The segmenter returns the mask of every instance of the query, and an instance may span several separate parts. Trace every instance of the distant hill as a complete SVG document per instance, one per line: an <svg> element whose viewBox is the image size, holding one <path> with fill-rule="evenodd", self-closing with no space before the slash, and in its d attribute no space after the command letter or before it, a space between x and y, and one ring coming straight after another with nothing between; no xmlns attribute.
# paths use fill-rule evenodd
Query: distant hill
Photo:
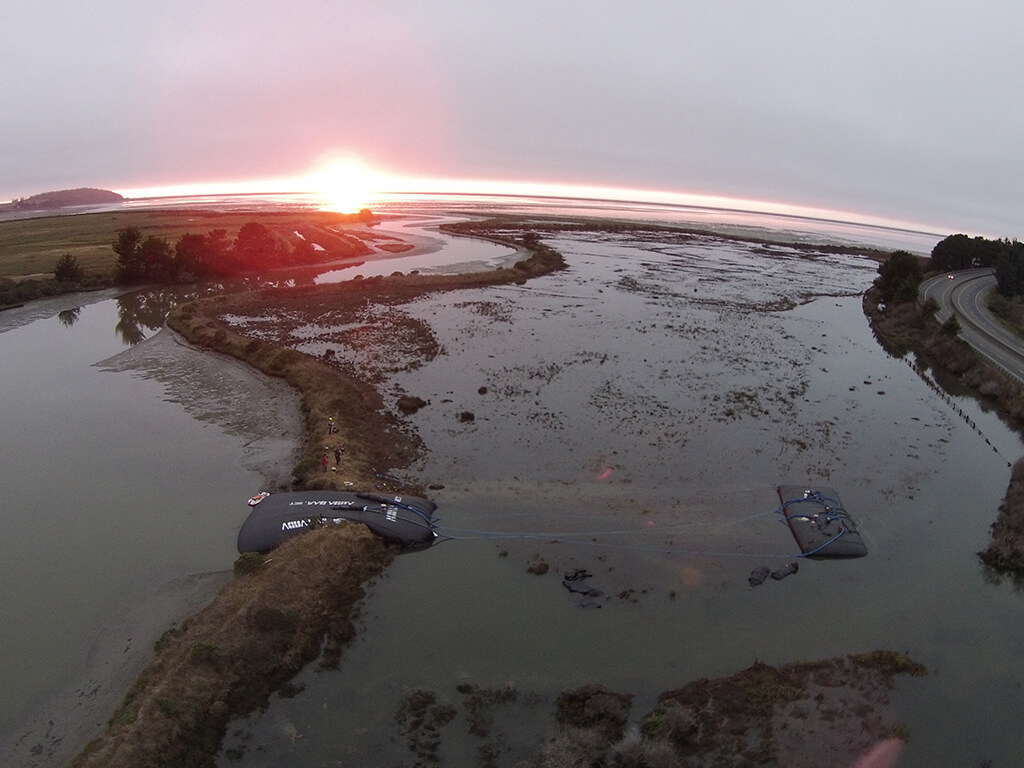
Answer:
<svg viewBox="0 0 1024 768"><path fill-rule="evenodd" d="M0 207L17 210L45 210L73 206L110 204L124 202L125 197L113 191L91 188L78 188L74 189L46 192L29 197L16 199L7 205Z"/></svg>

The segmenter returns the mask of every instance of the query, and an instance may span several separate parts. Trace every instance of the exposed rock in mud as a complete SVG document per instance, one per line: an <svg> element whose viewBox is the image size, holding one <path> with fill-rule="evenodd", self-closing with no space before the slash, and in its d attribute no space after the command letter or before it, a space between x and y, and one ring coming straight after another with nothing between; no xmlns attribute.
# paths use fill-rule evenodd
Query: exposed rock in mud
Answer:
<svg viewBox="0 0 1024 768"><path fill-rule="evenodd" d="M405 414L412 414L429 404L429 402L418 397L406 395L398 397L397 406L400 411Z"/></svg>
<svg viewBox="0 0 1024 768"><path fill-rule="evenodd" d="M539 560L530 564L527 569L527 572L533 575L543 575L549 572L550 566L545 560Z"/></svg>
<svg viewBox="0 0 1024 768"><path fill-rule="evenodd" d="M583 568L564 574L562 583L565 588L576 597L577 605L584 608L600 608L602 604L596 599L605 595L602 591L592 586L588 581L593 575Z"/></svg>

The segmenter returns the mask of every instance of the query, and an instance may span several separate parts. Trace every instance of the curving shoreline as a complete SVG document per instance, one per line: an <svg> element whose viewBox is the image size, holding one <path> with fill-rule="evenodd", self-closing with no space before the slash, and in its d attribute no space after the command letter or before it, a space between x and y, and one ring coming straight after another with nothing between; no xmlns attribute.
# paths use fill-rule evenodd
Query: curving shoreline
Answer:
<svg viewBox="0 0 1024 768"><path fill-rule="evenodd" d="M1024 427L1024 392L1019 384L960 339L944 332L935 318L926 308L913 301L894 305L884 309L876 287L866 291L863 300L864 312L879 343L891 354L899 356L912 352L920 358L924 368L935 367L955 377L979 397L993 404L1003 421L1018 434ZM991 535L988 546L976 554L992 580L997 581L1008 575L1018 584L1024 576L1024 457L1012 464L1006 495L990 528Z"/></svg>
<svg viewBox="0 0 1024 768"><path fill-rule="evenodd" d="M270 345L247 338L222 321L224 314L256 308L270 312L284 304L284 292L271 291L237 297L237 303L210 304L185 313L188 327L199 346L220 351L246 361L250 355L256 367L288 380L308 376L309 403L304 408L306 426L310 436L306 448L312 448L314 457L322 449L324 414L331 413L336 405L361 413L381 403L364 390L348 382L341 401L324 396L320 387L342 382L344 375L322 360L310 358L315 365L304 368L291 350L275 349ZM317 467L303 469L303 459L296 466L296 479L300 484L313 485L328 482L374 482L379 467L400 468L403 461L420 449L416 439L401 430L401 425L388 417L374 424L393 431L366 450L357 450L353 435L346 435L351 465L343 476L323 475ZM317 296L335 306L340 302L363 303L367 294L379 301L391 301L396 293L411 297L435 290L446 290L441 285L451 285L452 277L407 276L359 281L358 289L336 290L315 289L293 294L315 302ZM264 612L257 617L259 606L245 613L245 626L271 636L289 630L297 620L285 615ZM211 642L190 634L191 646L177 648L177 654L187 653L188 663L178 667L188 672L206 669L219 656L208 650L196 655L204 658L191 659L191 652L198 644ZM181 711L175 702L164 696L139 705L138 711L145 711L154 718L169 717ZM480 274L456 281L469 287L488 283ZM118 757L106 761L83 754L82 760L98 760L79 764L117 764ZM524 280L523 274L510 271L496 282ZM212 700L219 716L226 698L222 697ZM202 751L209 743L205 736L197 743ZM134 705L127 701L123 712L130 714ZM202 754L197 753L195 764L204 764ZM146 764L137 752L134 764ZM341 425L345 429L348 420L341 418ZM282 610L278 605L270 605L271 610ZM91 753L110 756L110 752Z"/></svg>
<svg viewBox="0 0 1024 768"><path fill-rule="evenodd" d="M66 764L76 752L103 731L107 720L150 659L154 644L167 627L199 612L232 580L228 571L193 576L143 588L144 592L91 640L82 668L60 689L45 697L2 733L4 761L29 766ZM346 449L345 479L334 477L338 485L348 481L370 489L378 481L374 468L403 466L421 450L417 439L383 413L381 398L372 385L309 358L309 369L289 371L317 394L333 393L328 402L342 409L334 411L345 429ZM289 391L289 405L272 423L284 418L296 427L274 435L268 444L261 433L251 438L260 444L252 457L271 488L287 488L295 480L295 455L306 443L321 451L324 423L311 423L308 440L302 438L306 425L298 404L299 398L281 363L306 356L262 344L242 354L207 355L204 365L232 371L232 392L267 398L267 389L283 388ZM364 304L363 295L386 296L393 285L407 298L421 291L434 291L505 282L520 282L564 265L558 255L544 249L539 260L519 244L502 241L518 252L522 265L512 269L501 268L462 275L438 275L356 279L348 291L343 283L299 290L299 294L347 294L353 306ZM174 367L182 363L167 362L179 354L192 355L215 346L203 341L206 328L198 329L199 346L187 344L179 334L160 333L144 348L133 348ZM383 264L396 255L428 254L440 248L439 241L401 233L407 246L397 253L387 248L375 258ZM386 437L369 445L355 424L360 423ZM212 316L224 308L223 297L206 304ZM263 381L247 384L245 371ZM289 291L268 290L268 294L286 297ZM119 359L118 365L136 366L139 362ZM306 480L312 484L324 480L313 473ZM279 411L277 399L265 406Z"/></svg>
<svg viewBox="0 0 1024 768"><path fill-rule="evenodd" d="M430 293L522 282L566 267L560 253L539 244L530 257L517 262L512 268L444 275L403 274L309 287L258 290L213 297L175 307L166 323L192 345L239 359L261 373L283 379L299 394L305 435L295 473L294 488L357 487L372 488L380 474L407 466L421 450L420 440L385 410L383 399L371 382L353 372L347 372L323 359L319 359L244 335L224 320L228 316L279 317L287 310L312 319L327 311L355 313L368 305L399 305ZM346 459L338 474L322 475L319 460L326 443L332 449L339 440L346 448ZM432 339L421 333L414 342L415 355L430 347ZM328 419L337 419L338 437L327 436ZM379 435L381 439L366 441L365 434ZM523 243L505 243L520 249Z"/></svg>
<svg viewBox="0 0 1024 768"><path fill-rule="evenodd" d="M151 661L140 673L102 736L90 743L70 764L75 766L160 765L174 755L188 765L212 765L229 718L260 706L301 668L320 655L322 636L330 638L320 663L336 664L345 642L350 639L365 583L380 573L396 553L358 525L316 531L285 544L253 570L226 583L207 606L164 634ZM369 301L404 302L426 293L521 281L565 267L560 254L542 246L512 268L453 275L397 275L312 288L274 289L218 297L179 306L168 319L168 325L196 347L233 357L261 372L285 381L299 393L304 426L300 458L294 470L293 487L375 487L381 472L407 467L422 448L417 437L390 415L373 385L338 370L321 360L248 338L231 330L222 318L235 313L272 310L280 302L298 302L314 313L321 302L358 307ZM346 459L340 472L324 476L317 460L326 439L345 441ZM324 434L329 417L337 417L338 436ZM382 438L366 442L368 432Z"/></svg>

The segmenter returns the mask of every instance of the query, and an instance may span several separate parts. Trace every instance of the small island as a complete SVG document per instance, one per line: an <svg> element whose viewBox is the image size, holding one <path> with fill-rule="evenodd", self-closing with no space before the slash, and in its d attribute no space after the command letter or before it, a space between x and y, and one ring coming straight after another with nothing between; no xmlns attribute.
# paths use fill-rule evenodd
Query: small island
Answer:
<svg viewBox="0 0 1024 768"><path fill-rule="evenodd" d="M71 189L46 192L23 198L17 198L8 203L0 204L0 212L11 211L51 210L69 207L117 204L125 202L125 198L118 193L108 190L93 188L77 188Z"/></svg>

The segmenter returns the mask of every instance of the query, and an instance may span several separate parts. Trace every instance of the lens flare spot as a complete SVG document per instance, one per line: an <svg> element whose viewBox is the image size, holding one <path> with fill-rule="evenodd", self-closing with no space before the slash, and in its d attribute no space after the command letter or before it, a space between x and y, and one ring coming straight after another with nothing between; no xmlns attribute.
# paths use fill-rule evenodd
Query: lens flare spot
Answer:
<svg viewBox="0 0 1024 768"><path fill-rule="evenodd" d="M898 762L903 750L903 742L895 737L883 741L873 747L869 752L864 755L854 764L853 768L892 768Z"/></svg>
<svg viewBox="0 0 1024 768"><path fill-rule="evenodd" d="M704 574L694 566L686 566L682 568L680 576L683 585L689 588L693 589L702 585L704 581Z"/></svg>

